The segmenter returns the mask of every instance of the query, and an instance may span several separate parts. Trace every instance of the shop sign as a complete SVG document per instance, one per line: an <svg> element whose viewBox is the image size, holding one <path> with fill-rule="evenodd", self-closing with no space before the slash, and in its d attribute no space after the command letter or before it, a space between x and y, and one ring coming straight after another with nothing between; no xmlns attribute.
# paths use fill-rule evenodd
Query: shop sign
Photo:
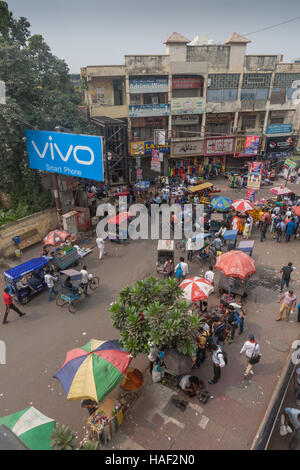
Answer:
<svg viewBox="0 0 300 470"><path fill-rule="evenodd" d="M34 130L25 130L25 134L30 168L55 173L100 181L104 181L103 164L102 137L98 136L93 136L65 133Z"/></svg>
<svg viewBox="0 0 300 470"><path fill-rule="evenodd" d="M201 88L203 83L203 81L202 77L195 77L193 78L173 78L172 81L172 89L188 89Z"/></svg>
<svg viewBox="0 0 300 470"><path fill-rule="evenodd" d="M211 138L205 139L204 148L204 154L205 156L216 155L220 155L233 154L234 152L235 137L217 137L215 138Z"/></svg>
<svg viewBox="0 0 300 470"><path fill-rule="evenodd" d="M272 125L268 125L266 130L266 134L290 134L292 131L292 124L270 124Z"/></svg>
<svg viewBox="0 0 300 470"><path fill-rule="evenodd" d="M172 141L172 150L171 152L173 157L194 156L198 156L203 155L203 152L204 144L203 140L194 141L190 141L182 140L176 142Z"/></svg>
<svg viewBox="0 0 300 470"><path fill-rule="evenodd" d="M170 105L168 104L151 104L147 105L129 105L129 115L131 118L136 117L159 116L168 116L170 113Z"/></svg>
<svg viewBox="0 0 300 470"><path fill-rule="evenodd" d="M293 169L297 166L297 163L292 160L288 159L287 158L284 162L285 165Z"/></svg>
<svg viewBox="0 0 300 470"><path fill-rule="evenodd" d="M247 189L250 190L256 190L260 189L261 180L262 162L252 162L250 165L248 173Z"/></svg>
<svg viewBox="0 0 300 470"><path fill-rule="evenodd" d="M250 135L246 136L238 136L236 139L235 153L235 157L243 157L256 156L258 153L260 141L260 136Z"/></svg>
<svg viewBox="0 0 300 470"><path fill-rule="evenodd" d="M173 116L172 119L172 124L175 125L195 125L199 123L199 116L197 115L180 115L178 116Z"/></svg>
<svg viewBox="0 0 300 470"><path fill-rule="evenodd" d="M131 143L130 144L130 156L135 156L144 155L145 151L144 142L133 142Z"/></svg>
<svg viewBox="0 0 300 470"><path fill-rule="evenodd" d="M153 79L130 79L129 82L129 91L131 94L150 93L157 93L168 92L168 79L166 78L157 78Z"/></svg>
<svg viewBox="0 0 300 470"><path fill-rule="evenodd" d="M268 137L267 139L266 148L266 152L267 156L272 153L281 153L282 155L286 155L294 149L295 145L295 137L293 136L278 136L274 137Z"/></svg>
<svg viewBox="0 0 300 470"><path fill-rule="evenodd" d="M146 141L144 142L145 150L145 155L149 155L152 154L152 150L154 149L165 154L168 153L170 153L170 140L166 140L164 145L156 145L155 146L154 141Z"/></svg>
<svg viewBox="0 0 300 470"><path fill-rule="evenodd" d="M206 116L206 122L209 123L219 123L228 122L232 120L232 115L227 113L215 113L211 114L209 112Z"/></svg>
<svg viewBox="0 0 300 470"><path fill-rule="evenodd" d="M191 97L189 98L172 98L171 103L171 114L175 115L188 114L203 114L205 111L205 98Z"/></svg>

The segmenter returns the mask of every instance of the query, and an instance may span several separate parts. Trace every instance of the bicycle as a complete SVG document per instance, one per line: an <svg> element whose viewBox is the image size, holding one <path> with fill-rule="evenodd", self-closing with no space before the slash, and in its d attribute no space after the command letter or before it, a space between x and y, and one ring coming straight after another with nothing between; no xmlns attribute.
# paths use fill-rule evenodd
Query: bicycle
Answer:
<svg viewBox="0 0 300 470"><path fill-rule="evenodd" d="M95 291L99 286L100 281L99 277L92 274L89 275L88 283L88 287L93 291Z"/></svg>

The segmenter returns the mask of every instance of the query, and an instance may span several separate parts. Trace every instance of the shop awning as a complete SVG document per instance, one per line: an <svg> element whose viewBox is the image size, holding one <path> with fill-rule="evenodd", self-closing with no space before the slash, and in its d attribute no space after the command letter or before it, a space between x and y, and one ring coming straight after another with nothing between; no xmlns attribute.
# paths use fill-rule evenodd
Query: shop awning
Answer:
<svg viewBox="0 0 300 470"><path fill-rule="evenodd" d="M194 186L192 186L188 188L189 192L193 192L192 193L199 191L205 190L205 189L213 187L213 184L208 182L198 185Z"/></svg>

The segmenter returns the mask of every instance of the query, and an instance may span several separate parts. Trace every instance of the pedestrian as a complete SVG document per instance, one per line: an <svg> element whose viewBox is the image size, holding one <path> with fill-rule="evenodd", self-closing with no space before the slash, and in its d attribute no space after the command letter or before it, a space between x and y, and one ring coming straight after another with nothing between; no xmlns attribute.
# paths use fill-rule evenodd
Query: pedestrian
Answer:
<svg viewBox="0 0 300 470"><path fill-rule="evenodd" d="M58 292L58 291L55 290L54 283L55 282L57 281L57 277L53 276L50 272L50 269L47 269L44 279L49 289L49 301L53 300L52 299L52 293L56 294L57 296Z"/></svg>
<svg viewBox="0 0 300 470"><path fill-rule="evenodd" d="M167 259L164 264L163 269L163 276L164 278L168 278L172 276L173 272L173 260L171 259Z"/></svg>
<svg viewBox="0 0 300 470"><path fill-rule="evenodd" d="M250 231L251 224L250 226L250 221L251 220L247 219L244 226L243 233L243 237L244 239L248 239L251 234L251 229Z"/></svg>
<svg viewBox="0 0 300 470"><path fill-rule="evenodd" d="M8 323L7 319L9 311L12 310L13 310L18 313L20 317L25 315L25 313L20 311L13 303L13 299L11 295L8 287L7 286L4 290L3 299L6 307L2 324L4 324Z"/></svg>
<svg viewBox="0 0 300 470"><path fill-rule="evenodd" d="M180 257L180 261L175 268L175 272L176 278L177 278L179 283L187 277L185 276L189 273L188 264L185 262L183 257Z"/></svg>
<svg viewBox="0 0 300 470"><path fill-rule="evenodd" d="M246 368L244 374L244 378L248 378L249 374L253 374L254 373L252 369L253 365L259 361L261 357L260 347L259 345L255 340L254 334L250 334L247 341L244 344L240 352L240 354L244 353L245 351L246 363Z"/></svg>
<svg viewBox="0 0 300 470"><path fill-rule="evenodd" d="M196 361L195 367L199 368L201 364L202 363L203 363L205 359L206 355L206 349L209 336L209 332L202 327L200 327L199 331L199 335L196 339L197 344Z"/></svg>
<svg viewBox="0 0 300 470"><path fill-rule="evenodd" d="M222 243L222 241L220 237L218 236L217 235L213 241L213 244L215 248L216 256L218 251L221 251Z"/></svg>
<svg viewBox="0 0 300 470"><path fill-rule="evenodd" d="M286 232L285 230L286 238L286 242L287 244L290 240L291 236L294 232L296 228L296 223L295 225L294 219L291 219L290 221L286 223Z"/></svg>
<svg viewBox="0 0 300 470"><path fill-rule="evenodd" d="M281 221L277 224L276 229L276 241L279 243L281 243L282 237L285 230L285 224L283 220L281 218Z"/></svg>
<svg viewBox="0 0 300 470"><path fill-rule="evenodd" d="M213 286L214 284L214 277L215 275L213 271L213 267L214 266L210 265L208 271L205 272L205 274L204 278L208 280Z"/></svg>
<svg viewBox="0 0 300 470"><path fill-rule="evenodd" d="M82 277L80 285L83 289L85 296L88 296L88 287L89 275L87 271L87 267L88 266L84 265L81 270L80 272L82 275Z"/></svg>
<svg viewBox="0 0 300 470"><path fill-rule="evenodd" d="M277 302L279 303L283 300L279 313L279 317L275 320L278 321L282 320L283 313L286 312L286 322L287 320L288 322L291 311L293 311L296 305L296 301L297 299L293 292L293 290L290 290L284 294Z"/></svg>
<svg viewBox="0 0 300 470"><path fill-rule="evenodd" d="M239 326L240 328L240 334L241 334L243 330L243 326L240 318L239 311L232 306L230 304L228 308L229 314L227 320L231 328L231 332L230 339L229 338L228 342L230 345L233 341L235 333L235 331Z"/></svg>
<svg viewBox="0 0 300 470"><path fill-rule="evenodd" d="M266 240L266 235L268 224L268 219L264 218L266 219L262 220L260 227L260 240L262 243L265 238Z"/></svg>
<svg viewBox="0 0 300 470"><path fill-rule="evenodd" d="M289 286L289 285L291 278L291 273L293 272L294 268L292 267L293 263L289 261L288 265L281 268L280 273L282 273L281 286L280 291L281 293L283 289L286 284L287 289Z"/></svg>
<svg viewBox="0 0 300 470"><path fill-rule="evenodd" d="M158 362L159 358L159 351L157 347L154 344L150 343L149 342L150 349L148 357L149 363L149 374L151 375L153 370L154 364Z"/></svg>
<svg viewBox="0 0 300 470"><path fill-rule="evenodd" d="M213 370L214 374L213 379L208 382L210 384L216 384L220 378L221 376L221 368L225 367L226 363L226 356L223 351L219 345L211 345L209 349L211 350L213 354L212 353Z"/></svg>
<svg viewBox="0 0 300 470"><path fill-rule="evenodd" d="M85 399L81 401L81 408L86 408L88 411L90 417L95 411L96 411L98 407L98 403L96 401L88 399Z"/></svg>
<svg viewBox="0 0 300 470"><path fill-rule="evenodd" d="M99 236L96 240L96 243L99 249L99 260L101 260L104 252L104 248L105 244L104 240L100 237Z"/></svg>

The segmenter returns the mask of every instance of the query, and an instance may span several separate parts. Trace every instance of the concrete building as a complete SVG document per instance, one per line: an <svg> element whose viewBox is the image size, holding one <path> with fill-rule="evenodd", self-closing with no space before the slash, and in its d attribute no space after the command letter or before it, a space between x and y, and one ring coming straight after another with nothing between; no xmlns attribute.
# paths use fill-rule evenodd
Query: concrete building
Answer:
<svg viewBox="0 0 300 470"><path fill-rule="evenodd" d="M166 55L125 55L123 65L105 66L88 66L81 69L81 76L86 79L88 85L86 95L89 106L90 117L98 119L104 117L121 120L128 127L128 149L131 171L130 178L135 179L135 168L143 169L142 179L156 175L151 169L152 151L157 149L161 163L161 174L175 175L184 172L195 175L202 175L217 164L224 170L241 166L258 155L273 160L285 158L293 149L299 121L296 112L297 104L294 99L297 93L295 82L300 79L300 62L284 63L282 55L247 55L246 50L249 40L235 33L222 44L211 44L209 40L192 41L175 32L165 40ZM154 130L165 130L165 142L158 146L154 139Z"/></svg>

